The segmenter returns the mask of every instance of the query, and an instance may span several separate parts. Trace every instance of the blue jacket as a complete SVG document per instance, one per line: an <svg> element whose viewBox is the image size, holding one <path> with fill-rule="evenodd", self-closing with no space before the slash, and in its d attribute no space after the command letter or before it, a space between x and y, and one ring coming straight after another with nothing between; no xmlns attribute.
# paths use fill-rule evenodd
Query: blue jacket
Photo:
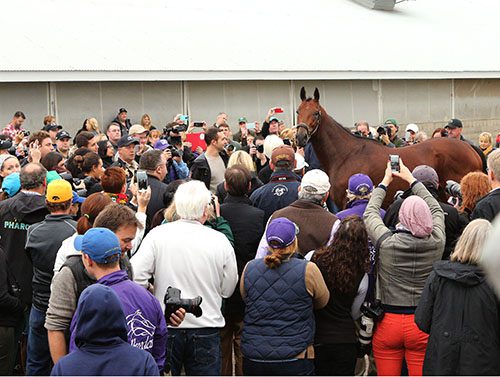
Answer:
<svg viewBox="0 0 500 377"><path fill-rule="evenodd" d="M289 360L306 350L309 345L313 344L315 329L315 321L313 311L313 301L306 288L305 276L307 261L302 259L292 258L275 269L268 268L265 264L264 259L256 259L248 263L244 275L244 287L246 295L244 299L246 305L243 330L241 340L241 349L244 357L254 360Z"/></svg>
<svg viewBox="0 0 500 377"><path fill-rule="evenodd" d="M128 279L126 271L121 270L112 273L101 278L97 282L113 289L120 301L126 318L127 332L127 338L129 343L133 346L144 350L150 353L154 358L160 371L164 370L167 338L167 331L166 322L159 301L148 291L134 282ZM74 326L77 322L78 313L76 312L72 321L70 351L75 350L75 335Z"/></svg>
<svg viewBox="0 0 500 377"><path fill-rule="evenodd" d="M286 207L298 199L298 188L300 185L300 179L297 175L290 171L284 170L279 170L272 173L270 181L266 184L256 190L251 194L250 199L253 205L265 212L264 221L266 222L275 211Z"/></svg>
<svg viewBox="0 0 500 377"><path fill-rule="evenodd" d="M78 349L62 358L58 361L52 370L51 375L59 376L66 375L85 375L89 376L108 375L159 375L159 371L153 357L148 353L140 349L131 346L127 341L127 325L121 303L118 297L111 288L98 284L94 284L85 289L80 297L77 308L78 316L76 324L76 345Z"/></svg>

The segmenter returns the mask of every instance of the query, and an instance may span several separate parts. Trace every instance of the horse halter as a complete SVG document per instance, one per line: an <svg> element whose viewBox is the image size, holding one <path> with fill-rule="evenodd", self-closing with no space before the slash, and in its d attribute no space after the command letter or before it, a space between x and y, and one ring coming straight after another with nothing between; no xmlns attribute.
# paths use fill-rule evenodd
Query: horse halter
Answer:
<svg viewBox="0 0 500 377"><path fill-rule="evenodd" d="M312 131L310 133L309 128L306 124L302 123L298 124L296 127L297 129L302 128L303 128L306 130L308 137L310 137L314 135L317 131L321 122L321 111L322 110L318 109L317 113L314 114L315 121L313 125L314 126Z"/></svg>

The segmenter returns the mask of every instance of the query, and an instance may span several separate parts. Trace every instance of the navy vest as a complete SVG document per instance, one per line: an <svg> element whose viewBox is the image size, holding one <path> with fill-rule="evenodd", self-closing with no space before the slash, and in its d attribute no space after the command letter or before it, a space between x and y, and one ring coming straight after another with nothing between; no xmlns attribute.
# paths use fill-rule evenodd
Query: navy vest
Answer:
<svg viewBox="0 0 500 377"><path fill-rule="evenodd" d="M246 305L241 343L242 352L244 357L256 360L285 360L293 358L302 352L313 343L315 328L312 298L306 290L305 275L307 260L292 258L288 261L283 263L276 269L271 269L266 266L263 259L257 259L250 262L245 270L244 283L246 294L245 300Z"/></svg>

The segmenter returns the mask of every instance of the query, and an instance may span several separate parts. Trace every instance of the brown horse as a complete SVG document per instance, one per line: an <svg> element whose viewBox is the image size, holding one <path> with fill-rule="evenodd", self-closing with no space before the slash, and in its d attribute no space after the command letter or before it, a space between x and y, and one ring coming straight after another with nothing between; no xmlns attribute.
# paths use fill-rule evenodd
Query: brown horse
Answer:
<svg viewBox="0 0 500 377"><path fill-rule="evenodd" d="M483 171L482 159L474 149L468 143L458 140L443 138L435 138L416 145L400 148L391 148L384 146L375 140L357 137L352 134L332 118L319 103L319 90L315 89L314 98L307 98L304 86L300 93L301 103L297 111L297 142L299 146L304 146L310 140L317 156L329 176L332 186L330 192L336 205L340 208L344 207L348 180L351 175L358 173L364 173L371 177L375 185L382 181L390 154L397 154L410 170L419 165L429 165L435 169L440 179L440 186L442 195L447 180L460 181L463 176L472 171ZM407 185L401 179L395 179L389 188L384 206L389 205L396 191L407 189Z"/></svg>

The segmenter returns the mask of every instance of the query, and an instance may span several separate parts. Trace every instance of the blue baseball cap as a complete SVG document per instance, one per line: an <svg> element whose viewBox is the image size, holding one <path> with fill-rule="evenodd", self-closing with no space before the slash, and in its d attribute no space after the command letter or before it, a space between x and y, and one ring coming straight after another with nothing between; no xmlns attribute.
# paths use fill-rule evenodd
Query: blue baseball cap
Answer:
<svg viewBox="0 0 500 377"><path fill-rule="evenodd" d="M9 197L13 197L16 193L20 191L21 187L20 176L21 175L17 172L10 174L3 179L2 186L1 186L3 191L6 192Z"/></svg>
<svg viewBox="0 0 500 377"><path fill-rule="evenodd" d="M81 251L89 256L95 262L104 264L113 262L119 260L121 252L120 244L116 235L110 230L106 228L91 228L83 235L76 236L74 243L75 249ZM117 258L108 258L113 256Z"/></svg>
<svg viewBox="0 0 500 377"><path fill-rule="evenodd" d="M279 248L285 248L293 243L299 230L295 223L284 217L280 217L275 219L270 222L267 228L266 233L266 239L269 246L274 249Z"/></svg>
<svg viewBox="0 0 500 377"><path fill-rule="evenodd" d="M85 200L85 198L79 196L77 192L73 191L73 195L72 202L73 204L78 203L80 204L84 202Z"/></svg>

